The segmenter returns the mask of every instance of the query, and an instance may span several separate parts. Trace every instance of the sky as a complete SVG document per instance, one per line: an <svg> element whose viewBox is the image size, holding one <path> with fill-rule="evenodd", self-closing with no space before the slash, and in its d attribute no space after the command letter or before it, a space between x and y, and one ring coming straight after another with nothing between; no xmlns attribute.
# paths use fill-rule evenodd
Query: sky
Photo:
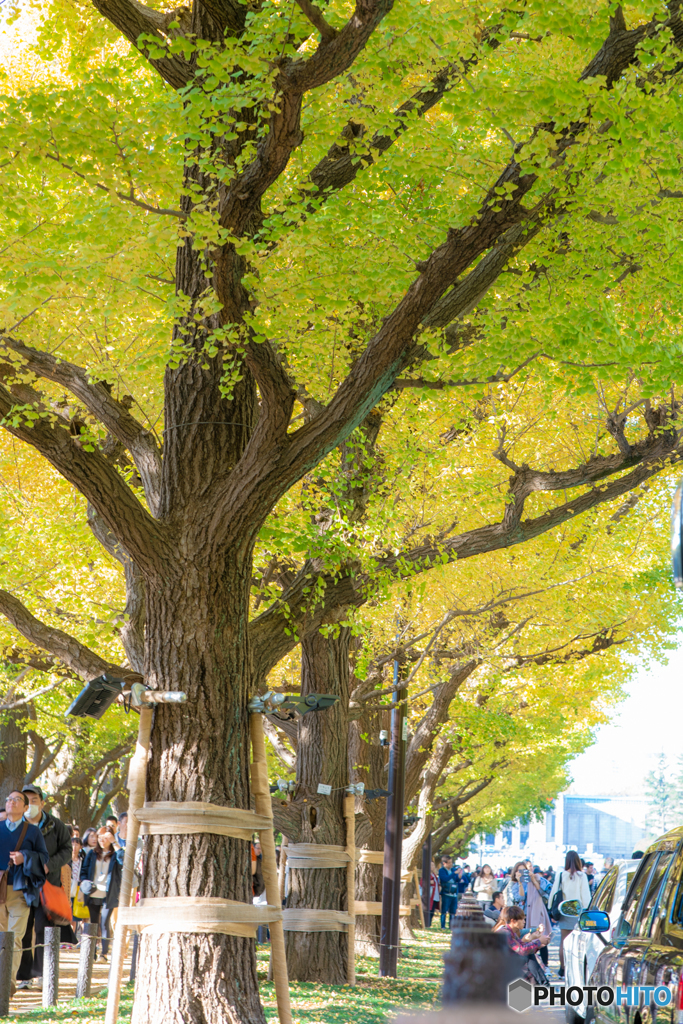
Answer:
<svg viewBox="0 0 683 1024"><path fill-rule="evenodd" d="M568 792L583 795L613 795L642 796L644 775L655 767L656 757L663 750L672 766L678 755L683 753L683 730L681 726L683 666L683 635L678 649L668 653L668 664L652 665L649 669L638 672L626 688L628 697L614 709L612 722L598 730L595 744L572 762L570 769L574 781Z"/></svg>

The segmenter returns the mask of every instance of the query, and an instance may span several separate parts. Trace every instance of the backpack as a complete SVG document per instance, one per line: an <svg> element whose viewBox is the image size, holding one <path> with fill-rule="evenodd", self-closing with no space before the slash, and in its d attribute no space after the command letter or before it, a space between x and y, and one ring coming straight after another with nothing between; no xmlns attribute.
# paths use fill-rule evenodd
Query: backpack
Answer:
<svg viewBox="0 0 683 1024"><path fill-rule="evenodd" d="M562 903L564 899L562 889L559 887L553 898L550 908L550 914L555 920L559 920L561 916L559 909L560 904Z"/></svg>

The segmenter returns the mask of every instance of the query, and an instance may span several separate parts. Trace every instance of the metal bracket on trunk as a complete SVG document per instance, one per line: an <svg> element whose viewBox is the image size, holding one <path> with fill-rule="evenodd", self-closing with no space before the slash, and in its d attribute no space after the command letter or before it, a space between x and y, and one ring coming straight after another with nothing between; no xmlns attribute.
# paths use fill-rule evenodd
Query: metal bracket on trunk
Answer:
<svg viewBox="0 0 683 1024"><path fill-rule="evenodd" d="M337 695L311 693L304 696L299 694L286 694L268 691L264 694L255 696L249 701L248 710L253 713L273 714L282 710L297 711L301 716L311 711L324 710L334 705L339 699Z"/></svg>

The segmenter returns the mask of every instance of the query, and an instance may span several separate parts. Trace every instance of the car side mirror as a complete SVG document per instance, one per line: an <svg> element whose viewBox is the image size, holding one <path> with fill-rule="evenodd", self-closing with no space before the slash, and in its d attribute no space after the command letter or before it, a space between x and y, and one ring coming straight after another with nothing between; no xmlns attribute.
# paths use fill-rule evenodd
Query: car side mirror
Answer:
<svg viewBox="0 0 683 1024"><path fill-rule="evenodd" d="M580 930L585 932L594 933L603 945L609 945L608 941L603 937L602 932L610 930L610 920L607 912L596 910L582 912L579 917L579 926Z"/></svg>
<svg viewBox="0 0 683 1024"><path fill-rule="evenodd" d="M583 911L579 916L579 927L581 931L595 933L599 933L609 931L610 927L610 921L609 916L606 912L598 910Z"/></svg>

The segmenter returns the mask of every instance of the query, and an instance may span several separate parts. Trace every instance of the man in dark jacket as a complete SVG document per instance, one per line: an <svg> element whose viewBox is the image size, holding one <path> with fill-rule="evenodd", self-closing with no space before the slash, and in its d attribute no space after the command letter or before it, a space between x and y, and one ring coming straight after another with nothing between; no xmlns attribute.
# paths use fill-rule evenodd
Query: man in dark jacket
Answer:
<svg viewBox="0 0 683 1024"><path fill-rule="evenodd" d="M12 980L15 976L21 959L21 937L24 932L31 908L39 901L39 893L45 879L45 867L48 855L44 840L38 828L24 821L23 816L27 803L26 795L12 790L5 801L6 818L0 825L0 871L8 870L6 903L0 905L0 931L14 931L14 943L12 967Z"/></svg>
<svg viewBox="0 0 683 1024"><path fill-rule="evenodd" d="M441 928L446 929L446 915L448 915L448 925L452 928L452 920L457 908L457 879L453 867L452 858L448 855L444 855L438 874L441 897L440 909L441 913Z"/></svg>
<svg viewBox="0 0 683 1024"><path fill-rule="evenodd" d="M47 881L56 886L61 886L61 871L63 866L71 863L72 853L71 836L67 825L46 811L44 794L38 785L31 784L23 787L23 792L29 802L25 812L26 819L37 826L42 834L49 858L46 870ZM39 901L35 911L30 915L23 943L24 950L18 976L21 988L30 987L31 979L42 979L43 969L43 948L45 927L50 924ZM75 937L69 928L66 935L62 935L62 940L76 942ZM32 931L35 926L35 949L32 943Z"/></svg>

